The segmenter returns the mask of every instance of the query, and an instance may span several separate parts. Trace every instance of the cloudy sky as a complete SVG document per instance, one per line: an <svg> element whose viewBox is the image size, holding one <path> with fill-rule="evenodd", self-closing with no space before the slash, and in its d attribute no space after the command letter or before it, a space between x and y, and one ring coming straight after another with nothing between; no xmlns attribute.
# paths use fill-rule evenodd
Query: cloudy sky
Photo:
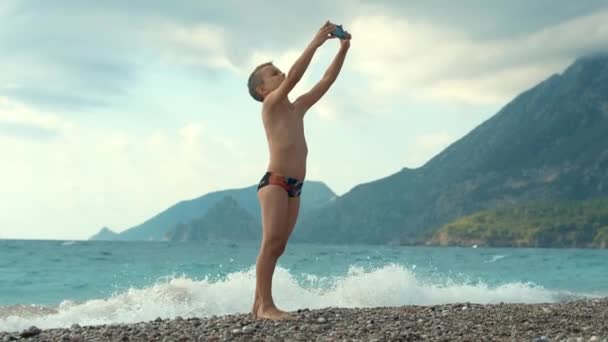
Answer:
<svg viewBox="0 0 608 342"><path fill-rule="evenodd" d="M1 0L0 13L0 238L25 239L87 239L105 225L119 232L140 223L177 202L222 189L255 185L266 169L268 154L260 116L260 104L249 97L245 81L255 65L271 60L286 72L326 19L343 25L353 36L352 45L339 78L329 92L304 118L309 150L307 179L323 181L340 196L354 186L390 175L405 167L418 167L498 111L517 94L565 68L579 56L600 51L608 40L608 1L438 1L263 1L133 0L75 1ZM316 84L338 50L339 43L332 39L319 49L304 77L289 97L293 99Z"/></svg>

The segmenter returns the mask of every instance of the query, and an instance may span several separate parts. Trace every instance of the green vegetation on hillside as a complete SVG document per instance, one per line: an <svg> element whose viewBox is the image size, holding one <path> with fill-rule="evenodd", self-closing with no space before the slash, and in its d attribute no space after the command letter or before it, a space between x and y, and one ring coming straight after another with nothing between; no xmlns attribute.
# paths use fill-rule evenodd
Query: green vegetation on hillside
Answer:
<svg viewBox="0 0 608 342"><path fill-rule="evenodd" d="M429 243L444 245L473 245L531 247L589 247L604 248L608 247L608 198L580 201L547 201L524 204L506 208L481 211L461 218L440 228Z"/></svg>

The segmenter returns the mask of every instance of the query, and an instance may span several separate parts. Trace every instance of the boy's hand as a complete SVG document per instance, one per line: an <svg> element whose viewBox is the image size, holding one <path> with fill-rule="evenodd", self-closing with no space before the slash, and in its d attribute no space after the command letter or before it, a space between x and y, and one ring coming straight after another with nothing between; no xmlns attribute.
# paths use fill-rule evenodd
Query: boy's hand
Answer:
<svg viewBox="0 0 608 342"><path fill-rule="evenodd" d="M330 36L330 33L335 29L336 25L331 23L328 20L319 30L312 40L312 44L316 47L320 47L326 40L335 38L337 37Z"/></svg>
<svg viewBox="0 0 608 342"><path fill-rule="evenodd" d="M350 41L352 37L352 35L346 31L345 30L346 39L340 39L341 49L346 50L348 50L350 46Z"/></svg>

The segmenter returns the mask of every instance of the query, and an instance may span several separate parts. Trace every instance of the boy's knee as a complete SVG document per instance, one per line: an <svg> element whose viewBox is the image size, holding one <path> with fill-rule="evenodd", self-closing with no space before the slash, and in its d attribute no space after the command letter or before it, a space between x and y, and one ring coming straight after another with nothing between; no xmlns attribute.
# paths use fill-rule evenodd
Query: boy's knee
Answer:
<svg viewBox="0 0 608 342"><path fill-rule="evenodd" d="M285 241L278 239L270 239L266 241L265 240L262 246L262 252L273 257L278 258L284 253L286 245Z"/></svg>

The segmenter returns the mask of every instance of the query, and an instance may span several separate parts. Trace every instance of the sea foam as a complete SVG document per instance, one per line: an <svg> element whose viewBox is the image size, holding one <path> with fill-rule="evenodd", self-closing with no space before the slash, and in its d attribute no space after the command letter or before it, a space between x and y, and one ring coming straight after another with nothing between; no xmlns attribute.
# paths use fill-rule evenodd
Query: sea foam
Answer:
<svg viewBox="0 0 608 342"><path fill-rule="evenodd" d="M447 279L440 281L417 276L414 269L395 264L391 264L368 270L352 266L345 276L323 277L305 274L296 277L285 268L277 267L274 274L273 287L274 300L280 308L291 311L303 308L314 309L328 307L360 307L443 304L448 303L486 303L511 302L524 303L555 302L565 298L571 298L571 294L557 292L529 283L514 282L493 286L480 282L458 282ZM39 306L32 306L30 311L26 306L19 306L19 310L7 312L7 308L0 308L0 331L19 331L34 325L43 329L68 327L76 323L82 326L121 323L132 323L153 320L157 318L198 317L249 312L252 304L255 285L255 268L244 271L231 273L220 279L193 279L183 276L160 279L150 286L130 289L112 295L107 298L93 299L78 303L67 299L56 307L41 311Z"/></svg>

